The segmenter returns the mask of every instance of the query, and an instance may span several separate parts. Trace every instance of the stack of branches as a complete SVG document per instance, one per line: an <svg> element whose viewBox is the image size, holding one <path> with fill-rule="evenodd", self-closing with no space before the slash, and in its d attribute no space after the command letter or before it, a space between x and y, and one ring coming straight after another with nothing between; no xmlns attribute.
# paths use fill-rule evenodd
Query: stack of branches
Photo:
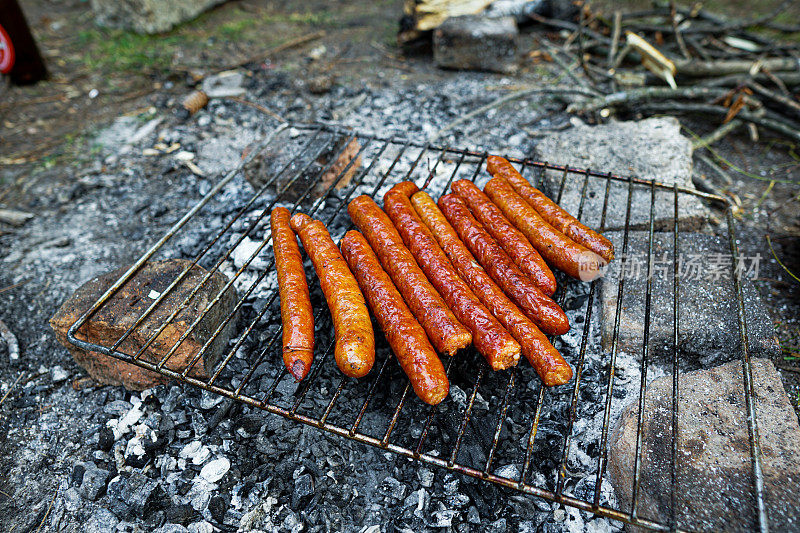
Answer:
<svg viewBox="0 0 800 533"><path fill-rule="evenodd" d="M787 0L769 14L748 21L726 19L707 11L697 4L689 8L678 7L673 3L656 5L652 9L626 13L614 12L610 17L583 4L578 21L555 20L532 15L534 21L560 31L539 42L564 70L580 67L586 76L579 77L570 72L566 73L595 95L567 107L569 112L581 114L598 113L605 118L615 111L639 113L643 115L667 113L706 116L719 127L696 144L706 145L719 140L738 127L747 126L753 139L757 139L759 127L800 143L800 103L796 97L800 87L800 42L782 42L767 35L800 34L800 26L780 24L774 20L793 3Z"/></svg>

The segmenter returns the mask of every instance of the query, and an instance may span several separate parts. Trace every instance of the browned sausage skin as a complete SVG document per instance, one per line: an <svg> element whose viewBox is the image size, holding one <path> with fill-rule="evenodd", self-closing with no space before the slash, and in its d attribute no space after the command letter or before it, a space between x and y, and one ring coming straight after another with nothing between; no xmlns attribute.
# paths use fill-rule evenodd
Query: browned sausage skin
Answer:
<svg viewBox="0 0 800 533"><path fill-rule="evenodd" d="M283 348L282 352L284 363L288 371L299 381L307 375L313 362L314 350L314 320L309 291L298 244L290 225L290 212L281 206L271 211L271 231L278 281L283 329Z"/></svg>
<svg viewBox="0 0 800 533"><path fill-rule="evenodd" d="M394 185L388 192L397 192L409 198L414 194L420 190L418 186L414 182L410 181L403 181Z"/></svg>
<svg viewBox="0 0 800 533"><path fill-rule="evenodd" d="M411 197L412 204L422 220L430 230L460 275L485 305L521 345L523 354L535 369L547 387L568 383L572 376L572 369L539 329L519 309L503 292L474 258L433 200L426 192L420 191Z"/></svg>
<svg viewBox="0 0 800 533"><path fill-rule="evenodd" d="M510 222L506 218L497 206L473 183L467 180L457 180L452 185L452 189L467 205L475 217L500 245L523 272L529 276L536 286L549 296L553 294L557 287L555 277L537 250L519 230Z"/></svg>
<svg viewBox="0 0 800 533"><path fill-rule="evenodd" d="M586 247L599 255L609 262L614 259L614 247L612 242L600 234L584 225L539 190L534 187L505 159L499 156L488 156L487 161L487 170L492 176L506 179L518 194L524 198L542 217L547 222L577 243Z"/></svg>
<svg viewBox="0 0 800 533"><path fill-rule="evenodd" d="M447 194L440 198L438 204L444 215L457 232L461 239L491 277L534 323L545 333L559 335L567 332L570 328L567 316L554 301L538 289L526 275L522 273L506 253L476 219L472 215L464 202L456 194Z"/></svg>
<svg viewBox="0 0 800 533"><path fill-rule="evenodd" d="M494 370L500 370L510 368L518 363L521 351L521 347L481 302L459 275L428 229L419 218L408 197L397 191L389 191L384 197L384 208L400 234L404 242L429 280L437 290L459 321L470 329L475 347L483 355Z"/></svg>
<svg viewBox="0 0 800 533"><path fill-rule="evenodd" d="M382 268L377 257L363 236L358 231L348 231L341 243L341 250L366 298L370 308L377 319L401 367L408 377L417 396L426 403L433 405L440 403L449 393L449 382L443 366L425 332L407 306L386 272Z"/></svg>
<svg viewBox="0 0 800 533"><path fill-rule="evenodd" d="M563 271L570 276L583 281L590 281L600 276L606 263L604 259L584 246L576 243L548 224L522 197L518 195L504 178L493 178L486 185L484 189L487 194L506 216L530 241L550 265Z"/></svg>
<svg viewBox="0 0 800 533"><path fill-rule="evenodd" d="M336 245L322 222L315 220L299 212L291 218L290 223L293 230L299 235L305 249L313 263L333 319L336 338L335 359L341 371L351 377L363 377L372 369L375 357L375 346L372 325L364 298L355 279Z"/></svg>
<svg viewBox="0 0 800 533"><path fill-rule="evenodd" d="M348 207L348 213L377 255L383 268L387 272L438 351L450 355L470 344L472 340L471 332L459 322L430 283L403 242L392 222L370 196L362 195L351 201Z"/></svg>

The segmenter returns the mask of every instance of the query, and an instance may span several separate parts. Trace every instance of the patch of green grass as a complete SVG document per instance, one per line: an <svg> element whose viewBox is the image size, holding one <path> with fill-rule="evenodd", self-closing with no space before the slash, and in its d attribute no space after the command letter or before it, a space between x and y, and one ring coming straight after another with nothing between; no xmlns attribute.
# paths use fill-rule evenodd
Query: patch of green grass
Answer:
<svg viewBox="0 0 800 533"><path fill-rule="evenodd" d="M89 69L94 70L124 72L163 71L168 70L175 52L180 46L187 44L187 38L180 35L172 34L151 36L138 34L130 31L99 29L88 29L79 33L78 38L86 51L83 57L84 62Z"/></svg>

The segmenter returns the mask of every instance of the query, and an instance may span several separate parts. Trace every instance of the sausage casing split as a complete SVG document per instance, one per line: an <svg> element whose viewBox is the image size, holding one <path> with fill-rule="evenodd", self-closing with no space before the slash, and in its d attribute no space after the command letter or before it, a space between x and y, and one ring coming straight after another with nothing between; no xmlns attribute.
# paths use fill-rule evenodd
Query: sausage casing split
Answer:
<svg viewBox="0 0 800 533"><path fill-rule="evenodd" d="M519 309L503 292L480 265L476 261L431 197L424 190L412 195L411 201L419 216L430 230L460 275L485 305L521 345L523 354L535 369L546 386L562 385L572 378L572 369L541 331Z"/></svg>
<svg viewBox="0 0 800 533"><path fill-rule="evenodd" d="M337 365L343 373L351 377L362 377L371 371L375 358L375 345L372 325L366 303L357 283L340 252L323 223L299 212L290 219L291 227L299 236L314 266L333 319L336 341L334 354Z"/></svg>
<svg viewBox="0 0 800 533"><path fill-rule="evenodd" d="M389 218L369 196L363 195L351 201L348 207L348 213L355 224L361 231L378 257L383 268L387 272L438 351L450 355L472 343L471 332L457 320L442 298L430 283L418 265Z"/></svg>
<svg viewBox="0 0 800 533"><path fill-rule="evenodd" d="M606 263L604 259L587 248L573 241L546 222L537 211L518 195L504 178L493 178L486 185L484 189L487 194L506 216L530 241L550 265L563 271L572 277L586 281L590 281L600 276Z"/></svg>
<svg viewBox="0 0 800 533"><path fill-rule="evenodd" d="M313 362L314 350L314 320L309 291L298 244L290 225L290 213L286 208L278 207L271 212L271 230L279 290L283 331L283 343L282 356L287 369L299 382L307 375Z"/></svg>
<svg viewBox="0 0 800 533"><path fill-rule="evenodd" d="M518 194L524 198L548 223L574 241L588 248L610 262L614 257L614 246L610 240L583 224L539 190L531 185L507 160L499 156L488 156L487 161L487 171L495 177L501 177L507 180Z"/></svg>
<svg viewBox="0 0 800 533"><path fill-rule="evenodd" d="M456 194L448 194L441 197L438 204L446 218L455 229L461 239L490 276L502 289L541 330L548 334L559 335L567 332L570 328L567 316L554 301L538 289L526 275L522 273L507 254L483 227L472 215L464 202Z"/></svg>
<svg viewBox="0 0 800 533"><path fill-rule="evenodd" d="M447 256L417 214L408 197L397 191L389 191L384 197L384 208L402 237L406 245L429 280L443 298L460 322L470 329L475 347L483 355L494 370L506 369L516 365L520 359L521 347L481 302L464 281L459 276Z"/></svg>
<svg viewBox="0 0 800 533"><path fill-rule="evenodd" d="M457 180L452 185L452 189L467 205L475 217L501 246L517 265L521 271L529 276L536 286L549 296L553 294L557 288L555 276L537 250L521 232L510 222L506 218L497 206L473 183L467 180Z"/></svg>
<svg viewBox="0 0 800 533"><path fill-rule="evenodd" d="M377 257L363 236L358 231L348 231L341 243L341 250L362 290L373 313L377 319L401 367L408 377L417 396L426 403L433 405L440 403L449 393L449 382L444 368L425 332L409 309L388 275L382 268Z"/></svg>

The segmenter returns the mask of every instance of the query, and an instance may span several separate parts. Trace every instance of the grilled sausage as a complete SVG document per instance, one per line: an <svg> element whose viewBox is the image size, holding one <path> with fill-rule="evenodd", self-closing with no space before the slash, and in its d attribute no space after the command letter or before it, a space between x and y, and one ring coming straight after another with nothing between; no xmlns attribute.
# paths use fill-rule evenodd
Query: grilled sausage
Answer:
<svg viewBox="0 0 800 533"><path fill-rule="evenodd" d="M414 194L420 190L418 186L414 182L410 181L403 181L394 185L388 192L398 192L405 196L409 198Z"/></svg>
<svg viewBox="0 0 800 533"><path fill-rule="evenodd" d="M602 274L602 269L606 263L604 259L584 246L576 243L548 224L522 197L518 195L507 181L502 178L493 178L486 185L484 189L487 194L513 224L524 234L550 265L563 271L572 277L586 281L591 281Z"/></svg>
<svg viewBox="0 0 800 533"><path fill-rule="evenodd" d="M348 213L355 224L361 231L378 257L383 268L387 272L438 351L453 356L457 350L467 347L472 341L471 332L459 322L427 279L388 217L369 196L363 195L351 201L348 207Z"/></svg>
<svg viewBox="0 0 800 533"><path fill-rule="evenodd" d="M290 213L286 208L278 207L271 212L271 230L279 290L283 331L283 343L282 356L287 369L299 382L307 375L313 362L314 350L314 321L309 291L298 244L290 225Z"/></svg>
<svg viewBox="0 0 800 533"><path fill-rule="evenodd" d="M539 190L532 186L507 160L499 156L488 156L487 161L487 171L495 177L501 177L507 180L518 194L524 198L548 223L571 239L596 253L609 262L614 259L614 250L613 243L605 237L584 225Z"/></svg>
<svg viewBox="0 0 800 533"><path fill-rule="evenodd" d="M478 187L470 181L464 180L457 180L452 185L452 189L467 205L475 216L512 259L522 272L528 275L537 287L550 297L555 291L557 286L554 275L541 256L524 235L516 228Z"/></svg>
<svg viewBox="0 0 800 533"><path fill-rule="evenodd" d="M409 309L388 275L382 268L377 257L363 236L358 231L348 231L341 243L341 250L360 286L373 313L377 319L402 369L408 377L417 396L426 403L433 405L440 403L449 393L449 382L443 366L425 332Z"/></svg>
<svg viewBox="0 0 800 533"><path fill-rule="evenodd" d="M460 278L444 252L428 229L419 218L408 197L397 191L390 191L384 197L384 209L398 230L404 242L429 280L443 298L460 322L470 329L475 347L487 361L494 370L506 369L516 365L520 359L521 347L481 302L464 281Z"/></svg>
<svg viewBox="0 0 800 533"><path fill-rule="evenodd" d="M423 190L411 196L412 204L422 220L430 230L460 275L485 305L521 345L523 354L535 369L546 386L560 385L568 382L572 376L572 369L539 329L519 309L503 292L480 265L476 261L431 197Z"/></svg>
<svg viewBox="0 0 800 533"><path fill-rule="evenodd" d="M464 202L456 194L448 194L441 197L438 204L444 215L457 232L460 238L492 278L502 289L541 330L548 334L559 335L569 331L569 323L566 314L554 301L539 290L526 275L521 272L511 259L476 219L472 215Z"/></svg>
<svg viewBox="0 0 800 533"><path fill-rule="evenodd" d="M290 219L291 227L299 235L305 249L313 263L332 316L335 330L336 342L334 354L337 365L344 374L351 377L363 377L372 369L375 357L375 344L371 321L365 301L357 283L324 224L301 213L297 213Z"/></svg>

